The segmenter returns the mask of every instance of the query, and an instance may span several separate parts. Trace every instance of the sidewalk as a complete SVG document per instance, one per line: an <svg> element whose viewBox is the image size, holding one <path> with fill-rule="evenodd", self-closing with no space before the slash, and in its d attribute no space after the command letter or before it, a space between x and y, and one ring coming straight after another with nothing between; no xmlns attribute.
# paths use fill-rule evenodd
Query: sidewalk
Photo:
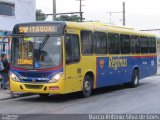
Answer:
<svg viewBox="0 0 160 120"><path fill-rule="evenodd" d="M0 89L0 101L3 100L7 99L11 99L10 92L9 88L5 90L4 89Z"/></svg>
<svg viewBox="0 0 160 120"><path fill-rule="evenodd" d="M13 98L10 94L10 89L8 83L7 85L7 89L4 89L0 88L0 101L4 100L17 98L20 97L30 96L34 94L28 93L14 93L14 97ZM0 83L1 85L1 81Z"/></svg>
<svg viewBox="0 0 160 120"><path fill-rule="evenodd" d="M6 87L7 85L7 89L4 89L0 88L0 101L6 99L10 99L11 98L10 93L9 83L7 81ZM1 82L0 80L0 84L1 86Z"/></svg>

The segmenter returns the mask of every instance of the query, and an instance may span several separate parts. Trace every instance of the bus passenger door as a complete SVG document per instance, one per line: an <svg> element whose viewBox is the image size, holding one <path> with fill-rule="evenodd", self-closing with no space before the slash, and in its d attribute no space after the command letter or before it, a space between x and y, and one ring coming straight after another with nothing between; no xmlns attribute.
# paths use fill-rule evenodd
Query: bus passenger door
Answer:
<svg viewBox="0 0 160 120"><path fill-rule="evenodd" d="M80 91L81 89L82 84L81 75L82 77L81 72L81 67L80 54L79 37L77 34L73 34L67 33L65 35L65 41L64 39L65 47L65 71L66 91L67 93L70 92Z"/></svg>

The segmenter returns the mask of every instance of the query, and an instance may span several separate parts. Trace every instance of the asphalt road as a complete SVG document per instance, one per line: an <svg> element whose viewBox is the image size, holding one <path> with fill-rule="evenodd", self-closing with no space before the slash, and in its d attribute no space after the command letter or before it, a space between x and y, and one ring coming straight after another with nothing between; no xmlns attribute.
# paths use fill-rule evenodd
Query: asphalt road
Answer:
<svg viewBox="0 0 160 120"><path fill-rule="evenodd" d="M90 114L94 113L99 114L99 113L103 114L110 113L123 113L127 114L146 113L160 113L160 76L154 76L140 81L140 85L136 88L126 88L123 86L109 87L95 90L90 98L82 98L77 95L78 94L60 95L62 96L57 95L53 95L51 96L47 99L42 99L37 95L30 96L21 98L19 98L4 100L0 101L0 114L4 113L13 114Z"/></svg>

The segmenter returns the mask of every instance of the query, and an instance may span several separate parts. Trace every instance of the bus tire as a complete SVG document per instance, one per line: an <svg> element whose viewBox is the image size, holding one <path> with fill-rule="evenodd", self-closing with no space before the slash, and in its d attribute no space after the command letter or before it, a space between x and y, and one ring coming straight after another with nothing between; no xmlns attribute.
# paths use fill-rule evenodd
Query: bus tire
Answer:
<svg viewBox="0 0 160 120"><path fill-rule="evenodd" d="M46 98L50 97L49 96L49 94L39 94L40 97L45 99Z"/></svg>
<svg viewBox="0 0 160 120"><path fill-rule="evenodd" d="M139 71L136 69L135 68L132 74L132 80L130 84L130 88L131 86L133 88L138 86L139 84Z"/></svg>
<svg viewBox="0 0 160 120"><path fill-rule="evenodd" d="M87 74L84 78L83 84L82 97L84 97L85 98L90 96L91 94L91 93L93 86L92 78L88 75Z"/></svg>

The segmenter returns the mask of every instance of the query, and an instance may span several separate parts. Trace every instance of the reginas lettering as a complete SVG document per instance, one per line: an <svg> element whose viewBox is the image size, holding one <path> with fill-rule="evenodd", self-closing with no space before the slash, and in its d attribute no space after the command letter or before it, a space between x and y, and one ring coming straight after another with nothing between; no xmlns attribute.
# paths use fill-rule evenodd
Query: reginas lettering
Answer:
<svg viewBox="0 0 160 120"><path fill-rule="evenodd" d="M121 67L126 67L128 64L128 60L124 58L111 58L113 57L109 58L109 68L114 68L112 69L116 70Z"/></svg>

